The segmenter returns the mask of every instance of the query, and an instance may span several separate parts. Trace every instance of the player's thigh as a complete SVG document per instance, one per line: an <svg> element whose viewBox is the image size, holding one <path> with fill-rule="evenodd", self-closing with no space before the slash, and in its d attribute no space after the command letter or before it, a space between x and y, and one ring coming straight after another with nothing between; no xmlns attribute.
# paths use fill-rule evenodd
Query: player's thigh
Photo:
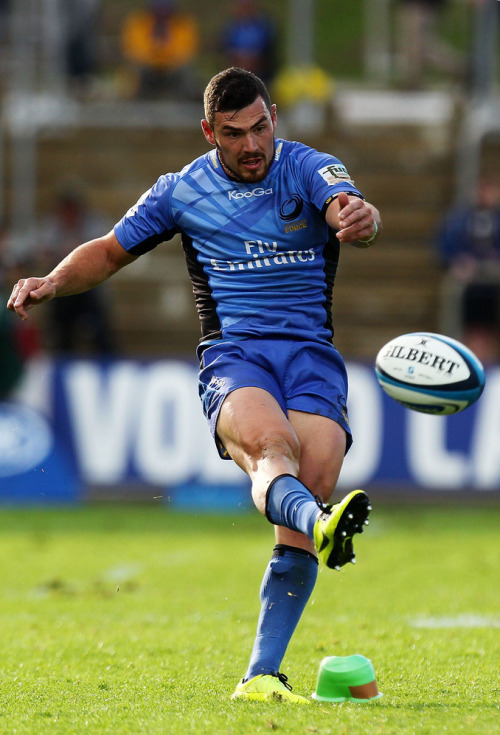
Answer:
<svg viewBox="0 0 500 735"><path fill-rule="evenodd" d="M231 392L223 402L217 422L217 435L234 461L250 474L256 471L258 463L265 457L271 460L282 455L298 467L300 444L295 431L276 399L266 390L256 387L242 387Z"/></svg>
<svg viewBox="0 0 500 735"><path fill-rule="evenodd" d="M323 416L304 412L289 410L289 419L297 435L301 446L299 478L315 495L319 495L323 501L327 501L335 489L342 466L346 449L346 433L340 425L331 419Z"/></svg>

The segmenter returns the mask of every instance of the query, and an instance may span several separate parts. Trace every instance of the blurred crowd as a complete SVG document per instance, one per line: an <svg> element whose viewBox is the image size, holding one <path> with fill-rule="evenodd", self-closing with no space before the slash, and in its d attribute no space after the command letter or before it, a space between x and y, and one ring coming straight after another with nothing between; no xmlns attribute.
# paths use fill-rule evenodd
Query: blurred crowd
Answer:
<svg viewBox="0 0 500 735"><path fill-rule="evenodd" d="M440 30L440 18L450 0L398 0L396 48L396 69L400 82L409 89L422 88L429 71L436 70L443 72L451 78L459 79L466 74L466 58L445 40Z"/></svg>
<svg viewBox="0 0 500 735"><path fill-rule="evenodd" d="M34 21L40 34L41 56L56 53L69 90L73 94L110 94L141 99L197 98L205 78L217 69L235 65L255 71L269 86L284 66L293 66L287 35L288 2L280 10L273 3L256 0L225 0L217 5L217 13L202 18L200 5L172 0L139 0L122 4L111 0L55 0L49 3L39 0L42 16ZM471 17L475 7L493 0L386 0L391 10L390 28L391 64L388 82L408 88L422 88L437 73L449 80L464 81L470 70L469 53L456 49L443 32L443 18L452 5L462 4L469 9ZM10 16L16 6L13 0L0 0L0 54L8 43ZM333 46L330 73L335 74L335 50ZM0 65L6 68L9 64L0 58ZM56 51L47 48L52 42Z"/></svg>
<svg viewBox="0 0 500 735"><path fill-rule="evenodd" d="M447 275L447 282L453 289L454 299L448 306L457 312L457 321L460 325L462 341L486 364L492 364L500 360L500 177L489 172L481 175L472 201L465 205L452 207L444 216L437 233L436 242L439 259Z"/></svg>
<svg viewBox="0 0 500 735"><path fill-rule="evenodd" d="M26 361L48 351L61 357L78 356L110 357L117 354L116 336L112 323L108 285L105 283L85 293L53 300L44 309L42 323L37 319L24 322L4 308L0 308L0 400L10 394L21 378ZM49 210L41 216L34 231L25 236L22 243L12 242L12 234L4 224L0 226L0 302L5 305L13 284L30 272L46 274L77 246L109 231L113 224L108 217L90 207L83 187L79 182L63 182L55 194Z"/></svg>
<svg viewBox="0 0 500 735"><path fill-rule="evenodd" d="M160 98L166 95L177 97L199 99L201 88L197 74L202 46L203 27L202 20L183 10L182 5L171 0L148 0L125 17L120 38L124 64L129 76L129 92L140 98ZM270 84L276 71L277 39L276 25L273 17L262 9L257 0L232 0L229 5L227 17L222 19L210 46L221 68L234 65L253 71Z"/></svg>

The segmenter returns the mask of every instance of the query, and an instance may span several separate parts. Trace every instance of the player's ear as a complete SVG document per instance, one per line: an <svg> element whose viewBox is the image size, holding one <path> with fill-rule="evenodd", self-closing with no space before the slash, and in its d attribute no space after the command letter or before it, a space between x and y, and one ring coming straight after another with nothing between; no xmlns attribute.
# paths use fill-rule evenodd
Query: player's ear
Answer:
<svg viewBox="0 0 500 735"><path fill-rule="evenodd" d="M271 119L273 128L273 132L276 128L277 122L277 108L276 104L272 104L271 109Z"/></svg>
<svg viewBox="0 0 500 735"><path fill-rule="evenodd" d="M212 129L210 125L206 119L203 119L201 122L202 129L205 137L207 141L208 141L210 145L214 145L216 144L214 136Z"/></svg>

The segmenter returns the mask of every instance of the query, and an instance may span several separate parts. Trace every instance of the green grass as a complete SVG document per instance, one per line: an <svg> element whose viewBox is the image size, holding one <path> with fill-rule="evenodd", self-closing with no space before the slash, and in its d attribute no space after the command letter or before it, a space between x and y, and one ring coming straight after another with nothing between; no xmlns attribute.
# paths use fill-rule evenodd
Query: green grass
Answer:
<svg viewBox="0 0 500 735"><path fill-rule="evenodd" d="M157 506L97 506L62 510L0 510L0 733L65 733L247 735L262 733L385 735L500 732L498 561L500 554L499 507L375 508L371 525L357 544L358 565L335 573L324 569L282 666L299 694L313 692L320 660L327 655L365 654L372 660L384 699L370 705L312 703L308 708L231 702L230 696L246 665L258 613L258 587L273 544L270 525L255 514L216 517L176 514Z"/></svg>

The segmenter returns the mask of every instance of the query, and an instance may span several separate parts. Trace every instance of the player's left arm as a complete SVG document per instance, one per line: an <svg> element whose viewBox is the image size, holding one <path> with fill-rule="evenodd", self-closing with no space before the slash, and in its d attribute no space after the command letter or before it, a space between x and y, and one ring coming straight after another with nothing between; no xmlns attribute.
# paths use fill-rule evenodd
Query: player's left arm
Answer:
<svg viewBox="0 0 500 735"><path fill-rule="evenodd" d="M350 196L345 192L341 192L328 206L325 217L328 225L337 231L337 237L340 242L345 242L360 248L370 247L376 242L382 225L379 212L373 205L356 196Z"/></svg>

